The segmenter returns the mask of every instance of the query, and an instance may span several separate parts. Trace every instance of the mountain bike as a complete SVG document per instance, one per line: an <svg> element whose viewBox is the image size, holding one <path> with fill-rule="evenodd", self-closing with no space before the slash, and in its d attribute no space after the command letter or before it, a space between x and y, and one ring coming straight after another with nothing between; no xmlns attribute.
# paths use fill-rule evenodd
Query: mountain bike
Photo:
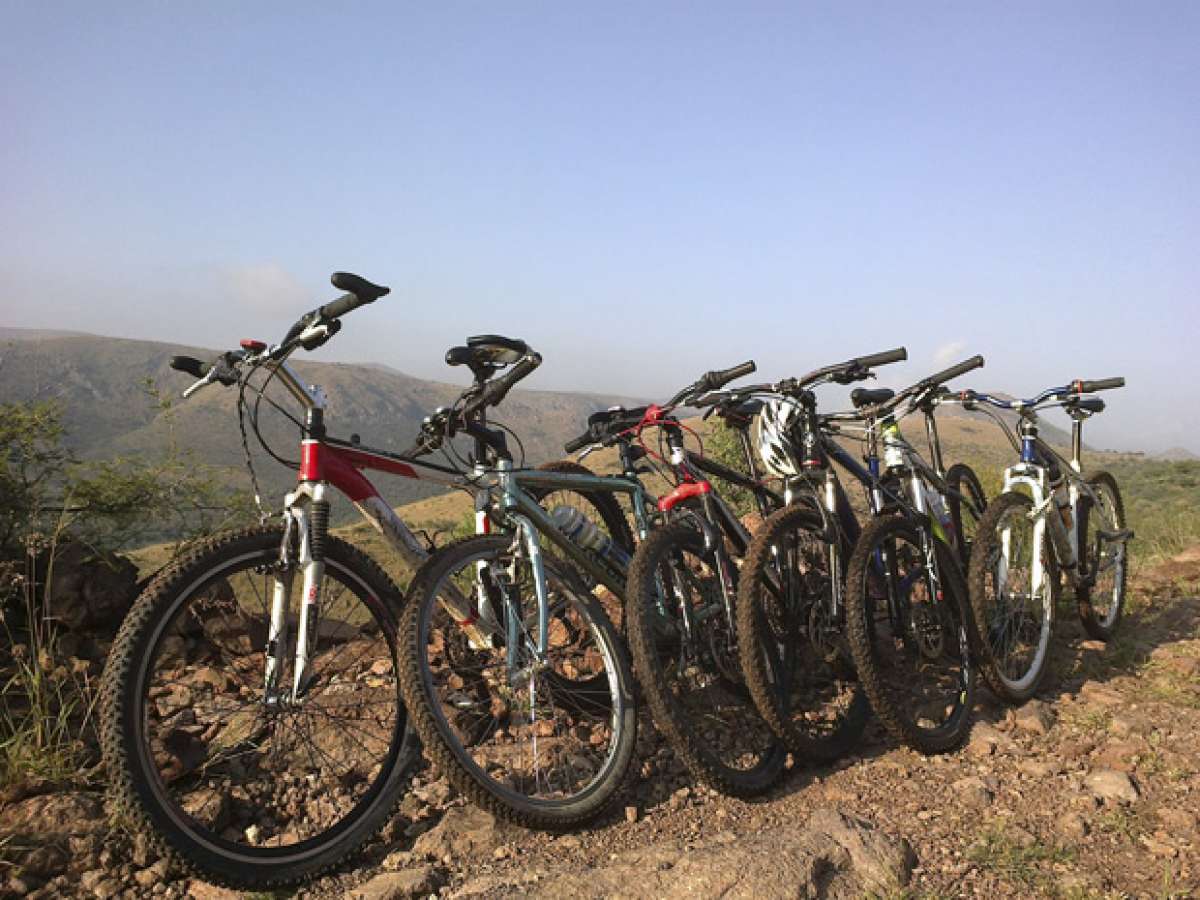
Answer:
<svg viewBox="0 0 1200 900"><path fill-rule="evenodd" d="M389 818L419 757L419 744L409 726L397 678L401 592L377 563L330 531L330 501L338 491L379 531L402 563L416 570L429 551L363 474L368 470L460 488L470 486L458 468L362 446L357 437L337 439L326 430L324 392L302 380L288 361L299 350L314 350L335 335L347 313L383 297L389 290L352 274L336 273L331 280L345 295L301 317L277 346L250 339L210 363L175 356L170 365L196 379L184 396L214 385L238 388L237 406L252 484L246 424L276 458L298 469L298 486L285 497L280 518L206 539L159 572L134 604L113 644L102 683L101 743L118 806L177 865L213 881L251 889L300 882L330 868L368 840ZM471 364L476 376L462 403L495 404L540 361L521 341L481 335L449 353L451 364ZM270 385L280 385L302 411L298 460L286 460L263 442L257 410ZM611 498L560 492L556 497L623 528L624 520ZM474 620L469 598L448 592L444 601L456 610L465 634L480 644L492 639L492 625ZM425 421L425 431L448 420L443 409ZM507 365L513 368L502 378L490 378Z"/></svg>
<svg viewBox="0 0 1200 900"><path fill-rule="evenodd" d="M1091 381L1077 380L1065 386L1049 388L1030 400L1009 400L969 390L955 398L966 408L987 412L1000 425L1020 459L1004 471L1004 488L981 522L968 576L970 598L988 685L1001 699L1018 704L1032 697L1045 674L1062 575L1073 590L1082 624L1091 637L1108 642L1118 627L1124 603L1127 569L1127 546L1134 533L1126 527L1124 508L1115 477L1104 471L1082 474L1082 429L1084 421L1105 409L1104 399L1082 395L1124 386L1123 377ZM1037 412L1054 407L1062 407L1072 419L1071 458L1065 458L1039 436ZM1011 428L986 406L1017 413L1015 428Z"/></svg>
<svg viewBox="0 0 1200 900"><path fill-rule="evenodd" d="M907 358L904 348L821 368L803 377L750 389L774 396L759 427L759 451L770 470L786 478L788 504L759 528L744 565L739 606L742 667L759 711L799 758L825 762L845 754L860 738L872 705L896 738L929 750L961 738L969 705L970 671L956 638L966 592L958 587L960 560L970 551L965 523L981 516L985 502L975 474L962 463L945 470L932 402L944 382L983 363L978 356L925 379L903 391L855 389L851 396L855 412L818 415L814 387L825 382L848 384L874 376L872 368ZM924 706L944 692L947 680L964 689L937 721L918 729L905 710L915 701L906 690L933 694L918 701ZM923 631L926 663L937 661L944 671L938 684L928 685L896 670L906 661L895 650L914 650ZM898 420L917 409L924 414L934 465L927 465L899 433ZM872 521L860 527L832 462L863 484ZM865 467L837 442L861 427ZM777 673L765 665L773 646L783 662ZM906 552L914 543L925 551L918 562Z"/></svg>
<svg viewBox="0 0 1200 900"><path fill-rule="evenodd" d="M627 411L606 421L594 421L584 438L596 446L618 444L623 460L636 454L661 463L672 488L658 500L652 530L638 545L629 568L626 608L628 635L639 683L657 726L695 778L729 795L750 796L764 792L782 775L787 753L757 714L746 692L737 659L734 615L739 562L749 544L750 534L734 510L720 495L709 476L749 491L761 515L768 515L783 499L760 479L747 432L760 403L754 400L703 404L735 430L745 457L745 473L722 465L685 445L686 436L700 437L672 414L681 405L699 406L698 397L712 392L713 382L697 383L680 391L668 403ZM722 382L754 372L753 362L723 372ZM645 443L650 432L658 436L658 452Z"/></svg>
<svg viewBox="0 0 1200 900"><path fill-rule="evenodd" d="M640 480L639 455L622 445L622 475L602 476L525 470L514 466L503 434L474 421L469 404L455 419L457 430L477 440L472 479L480 512L490 532L442 548L415 576L400 627L404 650L400 672L402 689L415 727L437 765L462 794L501 817L533 827L563 830L597 817L613 802L633 755L636 723L634 687L624 645L611 617L626 619L626 558L556 509L547 510L530 496L531 489L571 488L578 492L629 496L639 538L651 534L654 501ZM451 590L475 598L470 619L492 623L490 640L478 643L462 632L463 620L443 598ZM608 439L629 411L615 410L594 415L584 436L567 444L568 452ZM713 389L738 376L737 369L707 374L696 383L696 392ZM429 430L427 449L439 447L439 433ZM604 587L608 609L592 590Z"/></svg>
<svg viewBox="0 0 1200 900"><path fill-rule="evenodd" d="M785 480L786 505L758 528L743 566L738 611L742 668L758 710L799 759L821 762L840 758L859 740L869 717L869 702L856 673L846 634L846 566L862 530L832 462L863 485L869 513L875 517L910 505L897 472L883 472L875 432L866 428L863 466L840 443L863 418L863 412L818 414L814 388L826 382L848 384L874 377L875 367L907 359L904 347L820 368L802 377L744 389L768 397L757 431L758 450L768 470ZM969 551L966 524L978 520L986 503L976 475L961 462L945 469L932 403L933 387L955 373L951 369L915 385L916 407L924 413L933 463L924 473L923 502L942 511L937 519L948 540L962 555ZM894 391L858 389L851 393L855 408L868 408L894 399ZM777 672L766 664L773 646L781 661Z"/></svg>

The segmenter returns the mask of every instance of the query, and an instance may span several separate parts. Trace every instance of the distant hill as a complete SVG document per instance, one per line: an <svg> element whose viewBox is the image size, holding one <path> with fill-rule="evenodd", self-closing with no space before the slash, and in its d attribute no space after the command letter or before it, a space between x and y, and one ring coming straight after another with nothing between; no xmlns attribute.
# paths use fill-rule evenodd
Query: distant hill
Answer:
<svg viewBox="0 0 1200 900"><path fill-rule="evenodd" d="M162 452L171 437L203 460L227 470L230 484L246 485L234 390L210 387L184 402L178 396L191 379L168 368L169 357L181 353L211 360L217 351L180 345L77 334L0 329L0 397L4 400L59 400L64 406L69 446L84 459L107 459L118 456L152 456ZM398 451L410 446L423 417L439 406L451 404L462 387L413 377L385 366L305 362L302 355L293 359L296 369L307 381L321 385L329 397L327 420L332 434L346 437L357 432L365 445ZM582 431L588 414L616 403L635 404L630 398L562 392L514 390L494 417L517 430L531 464L562 456L562 443ZM286 458L296 457L298 432L278 414L270 411L263 414L269 440ZM439 489L426 483L380 476L379 485L392 502L407 502L436 493ZM260 453L255 456L266 491L278 498L296 476ZM144 388L148 379L175 401L173 411L163 412ZM286 396L278 387L270 394L286 404Z"/></svg>
<svg viewBox="0 0 1200 900"><path fill-rule="evenodd" d="M1152 455L1154 459L1169 461L1187 461L1200 459L1200 456L1182 447L1173 447L1166 450Z"/></svg>

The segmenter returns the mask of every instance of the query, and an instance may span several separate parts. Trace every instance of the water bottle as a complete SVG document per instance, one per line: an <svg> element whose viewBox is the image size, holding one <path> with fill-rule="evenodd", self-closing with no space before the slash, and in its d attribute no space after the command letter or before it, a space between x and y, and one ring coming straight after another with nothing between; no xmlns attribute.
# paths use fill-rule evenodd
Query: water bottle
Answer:
<svg viewBox="0 0 1200 900"><path fill-rule="evenodd" d="M579 546L593 552L623 569L628 568L631 560L627 552L613 541L611 537L600 529L579 510L573 507L563 505L557 507L550 512L550 517L560 531Z"/></svg>

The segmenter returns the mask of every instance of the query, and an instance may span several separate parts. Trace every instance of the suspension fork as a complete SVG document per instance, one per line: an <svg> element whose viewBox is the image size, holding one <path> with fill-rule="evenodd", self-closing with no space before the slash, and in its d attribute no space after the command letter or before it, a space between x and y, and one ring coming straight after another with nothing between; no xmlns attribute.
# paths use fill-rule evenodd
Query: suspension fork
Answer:
<svg viewBox="0 0 1200 900"><path fill-rule="evenodd" d="M309 671L310 656L319 634L319 614L321 606L325 564L325 547L328 536L330 505L325 496L327 487L318 481L311 489L311 510L308 516L308 528L300 528L300 545L299 562L302 573L302 592L297 626L292 699L296 702L307 689L310 680Z"/></svg>
<svg viewBox="0 0 1200 900"><path fill-rule="evenodd" d="M279 680L284 664L288 640L288 607L297 561L294 555L296 534L307 535L307 515L301 506L286 510L284 535L280 548L280 557L272 584L272 592L264 677L264 702L269 706L276 706L279 702Z"/></svg>

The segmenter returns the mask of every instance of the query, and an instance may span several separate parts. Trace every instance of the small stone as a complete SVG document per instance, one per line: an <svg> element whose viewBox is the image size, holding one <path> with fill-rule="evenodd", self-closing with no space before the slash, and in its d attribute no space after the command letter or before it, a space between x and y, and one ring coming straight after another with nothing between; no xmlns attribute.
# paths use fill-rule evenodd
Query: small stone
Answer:
<svg viewBox="0 0 1200 900"><path fill-rule="evenodd" d="M1102 707L1109 708L1120 707L1126 705L1126 698L1121 694L1111 689L1092 682L1086 682L1080 690L1080 696L1089 702Z"/></svg>
<svg viewBox="0 0 1200 900"><path fill-rule="evenodd" d="M1055 827L1058 834L1069 840L1076 841L1085 837L1089 832L1089 827L1082 816L1074 812L1068 812L1056 818Z"/></svg>
<svg viewBox="0 0 1200 900"><path fill-rule="evenodd" d="M1033 734L1044 735L1048 734L1055 721L1055 716L1053 712L1045 702L1035 699L1028 702L1014 713L1014 724L1018 730Z"/></svg>
<svg viewBox="0 0 1200 900"><path fill-rule="evenodd" d="M1148 849L1152 856L1162 858L1175 856L1178 851L1172 846L1164 840L1162 835L1141 835L1140 842Z"/></svg>
<svg viewBox="0 0 1200 900"><path fill-rule="evenodd" d="M625 819L628 823L633 823L637 821L639 817L639 810L637 806L632 805L626 806L624 811Z"/></svg>
<svg viewBox="0 0 1200 900"><path fill-rule="evenodd" d="M1127 773L1111 769L1104 769L1093 772L1086 777L1084 782L1086 787L1096 796L1106 801L1126 803L1136 802L1139 797L1139 792Z"/></svg>
<svg viewBox="0 0 1200 900"><path fill-rule="evenodd" d="M967 754L979 758L987 757L1001 749L1010 749L1013 745L1012 740L993 726L985 722L978 722L973 725L969 741L966 748Z"/></svg>
<svg viewBox="0 0 1200 900"><path fill-rule="evenodd" d="M440 871L431 866L424 866L419 868L377 875L349 894L351 900L407 900L405 898L426 897L438 890L444 882Z"/></svg>
<svg viewBox="0 0 1200 900"><path fill-rule="evenodd" d="M988 789L983 779L977 776L970 776L957 780L952 784L952 788L956 795L965 802L975 806L985 806L991 804L993 797L992 791Z"/></svg>
<svg viewBox="0 0 1200 900"><path fill-rule="evenodd" d="M80 877L80 884L85 890L92 891L106 876L106 872L100 869L84 872Z"/></svg>

